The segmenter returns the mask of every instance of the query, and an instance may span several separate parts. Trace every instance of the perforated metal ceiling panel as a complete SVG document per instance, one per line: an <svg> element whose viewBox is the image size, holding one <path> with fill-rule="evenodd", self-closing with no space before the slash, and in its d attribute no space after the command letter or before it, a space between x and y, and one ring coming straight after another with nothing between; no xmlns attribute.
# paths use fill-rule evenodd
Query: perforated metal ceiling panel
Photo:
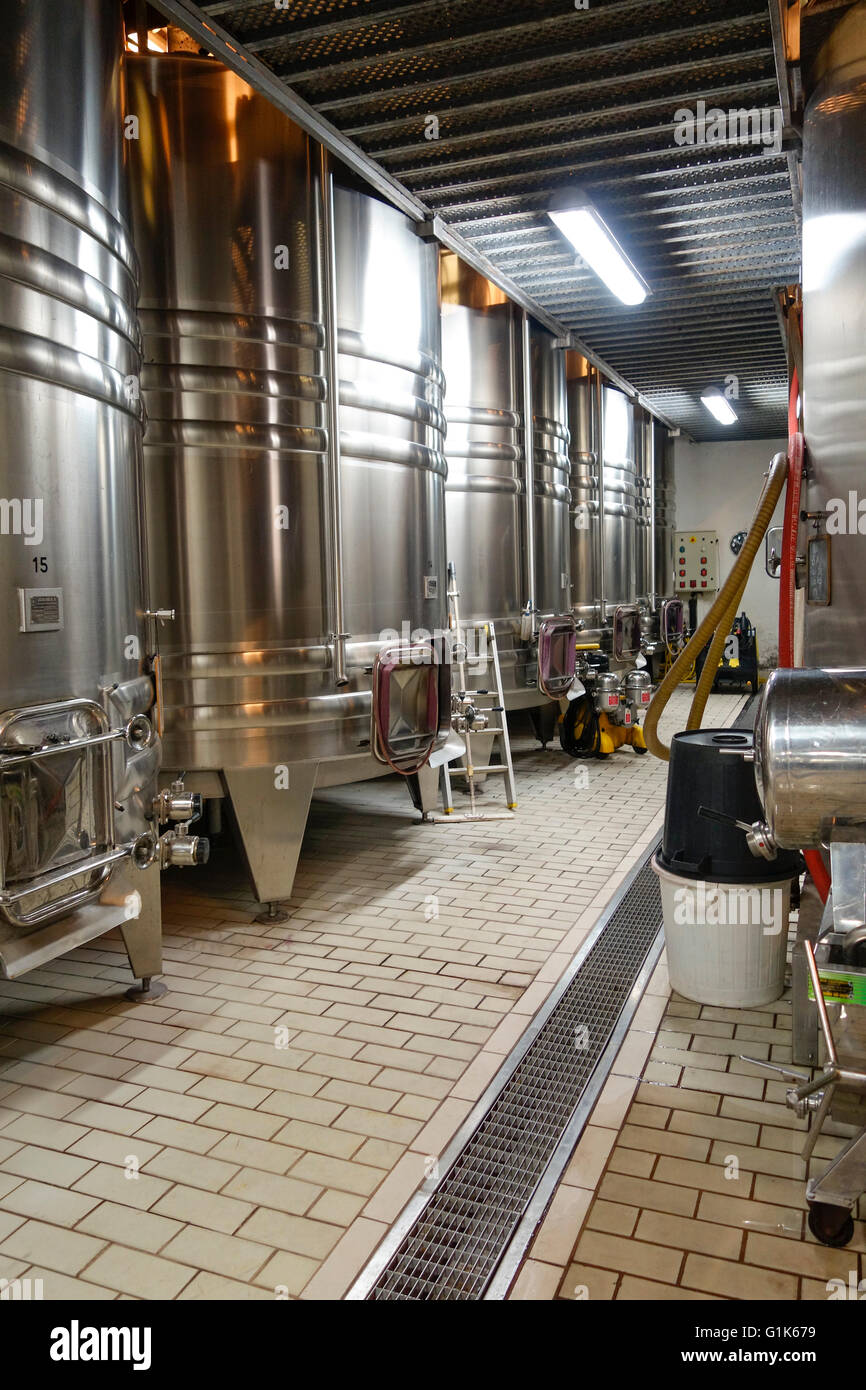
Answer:
<svg viewBox="0 0 866 1390"><path fill-rule="evenodd" d="M270 0L212 0L200 8L432 210L440 215L695 438L776 437L785 434L786 365L772 291L799 276L799 243L787 156L753 145L677 145L674 115L679 108L775 108L779 101L767 0L592 0L584 10L567 0L292 0L285 9ZM595 202L652 288L652 294L638 309L621 306L575 256L545 215L555 195L578 185ZM740 425L726 433L700 405L700 393L733 377L738 380Z"/></svg>

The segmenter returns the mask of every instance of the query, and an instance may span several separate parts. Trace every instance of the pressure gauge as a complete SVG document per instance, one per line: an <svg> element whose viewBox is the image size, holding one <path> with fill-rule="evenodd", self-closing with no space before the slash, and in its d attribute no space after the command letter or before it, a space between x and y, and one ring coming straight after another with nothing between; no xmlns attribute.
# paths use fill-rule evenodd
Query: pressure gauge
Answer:
<svg viewBox="0 0 866 1390"><path fill-rule="evenodd" d="M730 549L735 556L739 554L747 538L747 531L739 531L730 539Z"/></svg>

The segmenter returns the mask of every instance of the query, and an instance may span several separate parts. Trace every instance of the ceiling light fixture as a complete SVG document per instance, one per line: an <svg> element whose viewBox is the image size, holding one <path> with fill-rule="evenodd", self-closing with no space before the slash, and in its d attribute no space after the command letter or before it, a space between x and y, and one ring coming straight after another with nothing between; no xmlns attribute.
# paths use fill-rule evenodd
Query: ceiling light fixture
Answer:
<svg viewBox="0 0 866 1390"><path fill-rule="evenodd" d="M554 224L586 263L612 292L625 304L634 306L642 303L650 291L648 286L623 250L595 207L586 200L569 207L551 209L548 214Z"/></svg>
<svg viewBox="0 0 866 1390"><path fill-rule="evenodd" d="M738 417L726 398L716 389L710 389L701 396L701 400L706 409L715 417L718 422L724 426L730 426L738 422Z"/></svg>

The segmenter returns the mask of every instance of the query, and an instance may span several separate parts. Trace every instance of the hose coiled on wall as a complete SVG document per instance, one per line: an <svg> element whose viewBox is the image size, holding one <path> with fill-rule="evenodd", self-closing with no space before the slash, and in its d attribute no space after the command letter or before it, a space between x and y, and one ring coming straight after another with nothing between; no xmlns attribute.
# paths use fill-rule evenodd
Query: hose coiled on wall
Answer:
<svg viewBox="0 0 866 1390"><path fill-rule="evenodd" d="M768 528L787 477L788 461L784 452L774 457L767 475L747 538L729 575L712 606L662 681L648 709L644 725L644 736L648 748L658 758L668 762L671 748L659 739L657 731L660 718L673 692L677 688L690 664L712 638L710 648L696 689L687 724L689 730L700 727L707 701L732 623L739 609L754 559Z"/></svg>

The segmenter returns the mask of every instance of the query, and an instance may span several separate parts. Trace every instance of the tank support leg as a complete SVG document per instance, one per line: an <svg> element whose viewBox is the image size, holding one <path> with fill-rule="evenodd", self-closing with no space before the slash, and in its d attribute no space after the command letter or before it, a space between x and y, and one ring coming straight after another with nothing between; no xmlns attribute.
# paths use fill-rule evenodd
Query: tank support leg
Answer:
<svg viewBox="0 0 866 1390"><path fill-rule="evenodd" d="M440 770L425 766L417 773L406 778L407 787L414 806L421 812L422 819L426 820L430 814L437 810L439 802Z"/></svg>
<svg viewBox="0 0 866 1390"><path fill-rule="evenodd" d="M162 974L162 934L160 888L160 870L154 865L128 878L128 882L142 897L142 908L140 916L121 925L121 932L132 972L142 982L126 991L126 997L135 1002L145 1003L153 1001L166 993L167 987L162 981L153 978Z"/></svg>
<svg viewBox="0 0 866 1390"><path fill-rule="evenodd" d="M267 908L256 920L273 925L288 919L288 914L281 915L280 903L291 896L319 764L312 762L251 769L225 769L222 774L231 801L238 833L256 896Z"/></svg>
<svg viewBox="0 0 866 1390"><path fill-rule="evenodd" d="M560 712L558 706L552 702L545 705L532 707L529 712L534 734L538 741L544 749L555 738L557 721Z"/></svg>

